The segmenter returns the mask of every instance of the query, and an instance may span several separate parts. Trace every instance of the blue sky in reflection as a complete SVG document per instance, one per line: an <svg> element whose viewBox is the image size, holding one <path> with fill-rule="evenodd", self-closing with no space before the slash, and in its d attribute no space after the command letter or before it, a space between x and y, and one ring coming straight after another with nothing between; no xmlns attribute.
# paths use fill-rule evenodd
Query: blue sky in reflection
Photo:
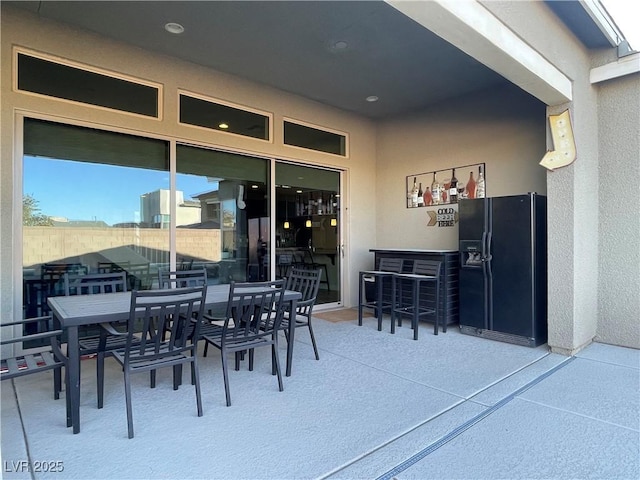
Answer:
<svg viewBox="0 0 640 480"><path fill-rule="evenodd" d="M70 220L88 220L103 221L110 225L127 222L136 222L140 220L140 196L156 190L169 188L169 172L101 164L25 156L23 166L23 193L35 197L42 214L54 217L61 217ZM178 175L176 180L178 189L183 191L185 200L197 194L216 188L203 177L191 175Z"/></svg>

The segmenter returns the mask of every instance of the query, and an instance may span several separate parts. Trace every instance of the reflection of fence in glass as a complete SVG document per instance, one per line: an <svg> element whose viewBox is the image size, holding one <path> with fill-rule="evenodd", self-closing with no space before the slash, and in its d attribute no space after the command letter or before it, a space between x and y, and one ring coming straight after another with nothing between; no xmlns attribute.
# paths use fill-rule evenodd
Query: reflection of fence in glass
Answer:
<svg viewBox="0 0 640 480"><path fill-rule="evenodd" d="M73 228L55 227L23 227L23 266L29 266L52 262L65 258L82 257L107 251L113 256L126 256L128 250L151 263L169 263L169 236L167 230L139 228L87 228L77 227ZM181 255L208 261L219 261L221 257L221 246L220 229L178 229L176 233L176 251Z"/></svg>

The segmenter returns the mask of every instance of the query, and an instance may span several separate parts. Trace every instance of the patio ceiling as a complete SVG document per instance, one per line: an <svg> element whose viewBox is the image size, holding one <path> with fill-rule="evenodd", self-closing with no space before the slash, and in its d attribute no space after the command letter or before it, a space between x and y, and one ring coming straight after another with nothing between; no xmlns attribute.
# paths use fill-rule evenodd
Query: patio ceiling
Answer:
<svg viewBox="0 0 640 480"><path fill-rule="evenodd" d="M434 103L501 84L505 79L382 1L266 1L254 2L232 1L210 2L137 1L123 2L65 1L28 2L9 2L46 18L68 23L145 49L176 57L308 98L332 106L374 119L406 114ZM168 21L184 25L185 31L179 35L170 34L163 28ZM378 102L367 102L368 96L378 96Z"/></svg>
<svg viewBox="0 0 640 480"><path fill-rule="evenodd" d="M382 1L26 1L4 2L29 10L42 17L64 22L142 48L182 59L295 94L373 119L397 116L420 110L429 105L502 84L508 80ZM579 1L546 3L589 49L605 46L607 41ZM163 27L169 22L180 23L185 29L181 35L169 34ZM371 103L365 99L373 95L379 100Z"/></svg>

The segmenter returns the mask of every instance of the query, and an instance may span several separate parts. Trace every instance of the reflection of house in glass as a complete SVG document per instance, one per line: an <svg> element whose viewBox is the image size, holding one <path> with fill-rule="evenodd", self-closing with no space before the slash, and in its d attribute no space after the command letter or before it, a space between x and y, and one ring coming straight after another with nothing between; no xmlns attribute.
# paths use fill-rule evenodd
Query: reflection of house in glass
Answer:
<svg viewBox="0 0 640 480"><path fill-rule="evenodd" d="M141 216L141 224L148 227L168 229L170 222L170 191L165 189L160 189L140 196ZM201 202L192 200L184 200L184 195L182 191L176 191L176 226L190 225L201 222Z"/></svg>

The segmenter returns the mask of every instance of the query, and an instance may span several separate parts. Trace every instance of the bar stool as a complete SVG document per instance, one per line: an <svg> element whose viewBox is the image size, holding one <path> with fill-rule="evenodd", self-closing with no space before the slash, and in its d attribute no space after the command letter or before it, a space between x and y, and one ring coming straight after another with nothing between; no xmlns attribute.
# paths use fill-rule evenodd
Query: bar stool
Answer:
<svg viewBox="0 0 640 480"><path fill-rule="evenodd" d="M418 340L418 322L422 316L434 315L434 335L438 335L439 325L439 312L440 274L441 262L425 260L414 260L412 274L395 274L392 278L392 299L393 307L391 311L391 333L395 333L395 316L399 313L398 325L402 326L402 315L411 315L414 334L414 340ZM421 290L422 284L435 283L435 303L428 302L426 298L421 298ZM403 284L411 284L411 293L409 298L405 298L403 290ZM445 326L443 331L447 331Z"/></svg>
<svg viewBox="0 0 640 480"><path fill-rule="evenodd" d="M376 311L376 315L378 320L378 331L382 330L382 319L384 308L393 313L393 302L383 299L383 287L385 280L389 282L390 286L393 284L392 279L394 275L402 272L403 265L404 261L402 259L388 258L381 258L379 263L378 270L368 271L361 271L359 274L359 295L358 318L358 325L362 327L362 308L372 308ZM365 282L374 282L376 285L376 298L370 301L366 301L365 288ZM393 300L393 295L390 299Z"/></svg>

